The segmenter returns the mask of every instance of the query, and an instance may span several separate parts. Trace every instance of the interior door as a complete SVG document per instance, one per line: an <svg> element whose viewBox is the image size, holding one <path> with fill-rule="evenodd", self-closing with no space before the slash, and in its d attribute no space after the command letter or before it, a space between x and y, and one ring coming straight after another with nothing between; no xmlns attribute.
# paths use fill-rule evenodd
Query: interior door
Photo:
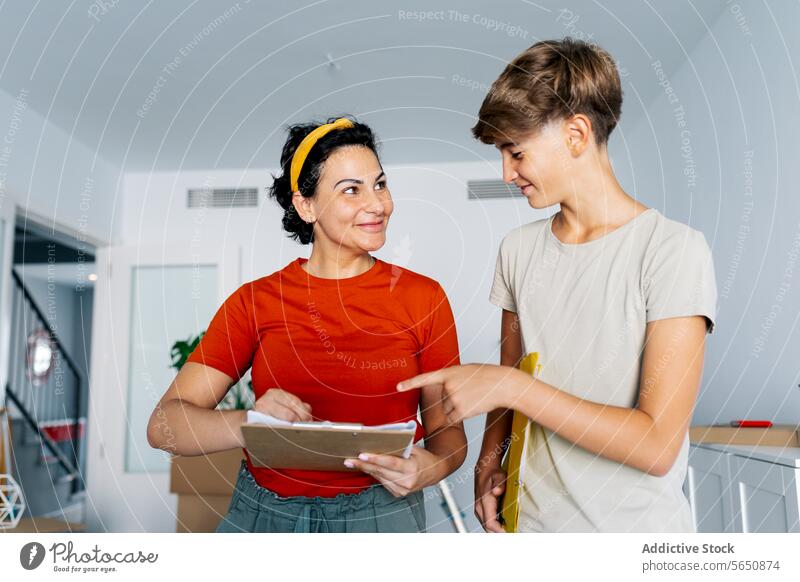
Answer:
<svg viewBox="0 0 800 582"><path fill-rule="evenodd" d="M6 386L8 379L9 347L11 327L11 281L11 273L13 257L13 251L15 212L14 205L10 197L0 198L0 408L4 407ZM11 473L11 452L7 426L0 424L0 474ZM0 414L0 423L6 423L5 414Z"/></svg>
<svg viewBox="0 0 800 582"><path fill-rule="evenodd" d="M176 497L169 493L169 453L151 448L147 443L146 428L151 412L176 373L171 367L170 348L175 341L189 339L205 329L222 301L240 285L240 255L238 247L174 245L168 247L109 247L98 250L96 258L98 279L96 283L90 384L87 473L87 519L90 532L175 532Z"/></svg>
<svg viewBox="0 0 800 582"><path fill-rule="evenodd" d="M7 196L0 199L0 407L5 400L5 387L7 382L10 332L11 328L11 273L13 258L13 250L15 215L15 208L11 199Z"/></svg>

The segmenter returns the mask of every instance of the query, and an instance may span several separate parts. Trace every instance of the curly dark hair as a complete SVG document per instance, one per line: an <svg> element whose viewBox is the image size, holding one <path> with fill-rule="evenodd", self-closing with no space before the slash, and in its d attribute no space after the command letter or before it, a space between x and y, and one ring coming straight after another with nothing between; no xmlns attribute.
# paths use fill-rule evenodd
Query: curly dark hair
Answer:
<svg viewBox="0 0 800 582"><path fill-rule="evenodd" d="M323 123L312 122L292 125L287 128L288 136L283 148L280 162L282 174L278 176L273 175L273 183L269 190L269 195L277 201L284 210L282 224L289 237L305 244L313 243L313 224L306 223L297 213L292 202L292 193L290 181L290 168L293 156L297 148L305 137ZM317 141L310 151L304 163L298 179L299 192L305 197L309 198L314 196L325 162L336 149L346 146L361 146L369 148L378 157L376 137L370 127L347 116L353 123L353 127L338 129L330 132ZM325 123L331 123L338 118L331 118Z"/></svg>

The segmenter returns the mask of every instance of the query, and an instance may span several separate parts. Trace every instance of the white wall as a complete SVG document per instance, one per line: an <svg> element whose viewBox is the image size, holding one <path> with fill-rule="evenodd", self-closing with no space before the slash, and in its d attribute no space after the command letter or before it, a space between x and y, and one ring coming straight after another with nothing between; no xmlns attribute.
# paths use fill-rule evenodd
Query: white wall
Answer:
<svg viewBox="0 0 800 582"><path fill-rule="evenodd" d="M800 144L799 88L796 70L800 59L800 40L795 30L800 18L798 3L764 3L757 6L731 3L673 78L659 79L654 66L650 83L664 82L660 98L648 107L649 114L626 137L630 157L622 167L624 184L646 204L659 208L667 215L703 231L713 251L719 291L719 310L716 332L709 337L703 386L694 416L694 424L722 422L747 417L797 424L800 413L798 318L800 314L800 202L797 191L800 180ZM683 106L685 127L680 127L675 108Z"/></svg>
<svg viewBox="0 0 800 582"><path fill-rule="evenodd" d="M120 170L104 161L101 152L95 152L30 108L27 103L28 92L23 90L14 96L0 90L0 172L0 204L14 204L48 222L53 221L74 234L82 234L97 243L115 242L119 215L115 210L120 179Z"/></svg>

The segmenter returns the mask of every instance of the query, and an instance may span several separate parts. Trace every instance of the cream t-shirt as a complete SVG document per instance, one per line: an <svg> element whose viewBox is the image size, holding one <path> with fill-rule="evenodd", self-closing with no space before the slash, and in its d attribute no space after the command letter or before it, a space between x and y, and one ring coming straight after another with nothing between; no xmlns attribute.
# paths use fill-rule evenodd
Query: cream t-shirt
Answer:
<svg viewBox="0 0 800 582"><path fill-rule="evenodd" d="M540 380L577 397L599 403L632 408L637 405L646 323L660 319L698 315L707 317L709 333L713 331L717 296L711 253L702 233L665 217L652 207L603 237L581 244L566 244L557 239L551 228L553 217L527 224L509 233L501 243L490 300L495 305L518 314L524 353L539 351ZM596 455L532 422L520 496L519 531L570 532L694 532L693 520L682 487L687 469L689 442L687 432L675 463L667 475L658 477Z"/></svg>

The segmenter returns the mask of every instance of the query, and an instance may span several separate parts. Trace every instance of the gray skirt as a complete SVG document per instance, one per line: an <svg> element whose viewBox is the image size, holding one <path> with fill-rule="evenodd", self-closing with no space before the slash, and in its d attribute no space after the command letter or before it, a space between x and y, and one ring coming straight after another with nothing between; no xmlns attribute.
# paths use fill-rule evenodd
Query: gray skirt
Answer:
<svg viewBox="0 0 800 582"><path fill-rule="evenodd" d="M424 532L426 524L423 493L419 490L404 497L396 498L378 483L356 494L340 494L334 497L282 497L258 484L248 469L246 462L242 460L235 487L227 513L216 529L218 533L254 532L287 533L319 532L342 533L354 532L367 533L392 532Z"/></svg>

